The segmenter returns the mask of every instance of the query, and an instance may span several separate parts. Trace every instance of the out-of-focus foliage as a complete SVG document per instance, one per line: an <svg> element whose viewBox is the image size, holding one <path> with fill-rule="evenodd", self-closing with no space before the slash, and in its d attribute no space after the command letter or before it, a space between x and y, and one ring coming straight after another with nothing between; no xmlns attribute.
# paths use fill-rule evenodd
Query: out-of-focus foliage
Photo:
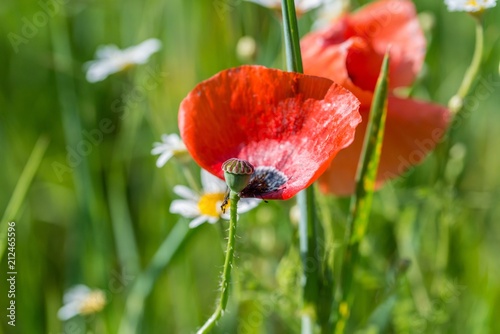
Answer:
<svg viewBox="0 0 500 334"><path fill-rule="evenodd" d="M16 328L7 325L7 280L0 280L0 333L117 333L124 316L127 296L177 222L189 222L168 212L175 184L187 184L184 168L199 176L198 166L173 159L159 170L150 150L163 133L177 132L177 112L180 101L197 83L226 68L249 62L284 69L279 15L249 2L237 0L184 1L180 0L118 1L9 0L0 2L0 175L0 211L5 210L30 154L41 135L51 141L16 219ZM443 145L423 163L375 194L369 229L360 249L363 264L355 274L357 308L351 310L350 332L369 333L473 333L500 332L496 316L500 303L500 173L500 136L500 81L498 70L500 51L499 6L485 13L485 56L480 78L467 101L463 117L451 131L448 144ZM263 203L255 210L240 216L232 294L227 311L214 333L298 333L300 320L298 284L300 269L295 218L289 214L293 201ZM166 267L151 275L157 278L143 304L138 333L191 333L209 316L218 295L218 279L222 265L227 221L214 225L204 224L190 233ZM425 67L411 94L444 104L456 92L474 50L474 24L466 13L449 13L442 2L427 0L415 3L427 32L428 50ZM98 45L115 44L124 49L152 37L162 40L163 47L148 63L111 76L99 83L87 83L82 65L93 58ZM62 322L56 317L65 291L77 283L105 291L107 304L101 313ZM348 199L321 198L321 215L325 224L331 225L334 239L324 242L333 254L342 240L348 208ZM252 36L256 42L256 55L239 57L235 50L241 36ZM299 19L301 35L310 29L316 14L313 10ZM1 278L8 270L5 255L0 264Z"/></svg>

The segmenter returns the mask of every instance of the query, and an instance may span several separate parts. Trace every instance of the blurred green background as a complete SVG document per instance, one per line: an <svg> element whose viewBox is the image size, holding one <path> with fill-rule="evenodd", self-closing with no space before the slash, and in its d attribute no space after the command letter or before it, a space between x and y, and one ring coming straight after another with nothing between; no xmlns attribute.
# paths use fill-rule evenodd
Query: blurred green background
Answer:
<svg viewBox="0 0 500 334"><path fill-rule="evenodd" d="M180 102L196 84L221 70L242 64L235 51L239 38L248 35L257 41L257 53L253 63L284 69L279 17L265 8L239 0L191 1L173 0L163 1L5 0L0 3L0 211L3 215L16 187L28 185L20 177L33 150L48 145L24 200L13 203L16 226L16 327L7 325L7 261L5 255L0 263L0 333L127 333L192 333L210 315L218 295L218 279L223 260L225 222L187 231L188 220L168 212L175 184L185 184L183 168L200 175L193 162L186 167L174 160L159 170L150 149L163 133L177 132L177 111ZM500 307L500 112L499 60L500 56L500 10L498 6L486 14L485 49L480 83L472 90L470 103L462 122L451 132L448 144L441 147L422 164L376 193L368 235L361 248L364 257L357 275L357 299L348 333L499 333L498 311ZM241 217L230 305L215 333L298 333L300 326L299 262L296 225L289 214L293 201L270 202ZM425 66L412 94L444 104L456 92L474 50L474 21L464 13L449 13L441 1L417 1L418 13L423 13L429 47ZM147 63L94 84L86 82L82 65L93 58L98 45L115 43L122 49L152 37L160 38L164 46ZM108 302L102 313L61 322L57 317L65 290L77 283L104 290ZM349 200L327 197L321 199L325 224L332 224L335 239L325 241L334 253L342 239ZM67 155L107 118L114 128L64 170L56 169L69 164ZM299 19L301 35L310 29L317 13L313 11ZM26 38L15 47L8 36L11 32ZM23 35L26 22L36 23L35 30ZM54 11L42 20L48 2ZM156 84L145 86L152 77Z"/></svg>

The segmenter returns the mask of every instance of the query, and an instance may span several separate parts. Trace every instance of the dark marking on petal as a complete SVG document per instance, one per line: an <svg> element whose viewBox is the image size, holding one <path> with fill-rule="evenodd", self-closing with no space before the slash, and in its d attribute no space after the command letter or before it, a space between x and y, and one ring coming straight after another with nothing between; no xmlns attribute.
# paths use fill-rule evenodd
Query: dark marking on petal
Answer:
<svg viewBox="0 0 500 334"><path fill-rule="evenodd" d="M240 196L248 198L249 197L261 198L265 195L283 189L283 185L288 181L288 177L282 172L273 167L267 166L254 168L256 169L250 180L248 185L241 191Z"/></svg>

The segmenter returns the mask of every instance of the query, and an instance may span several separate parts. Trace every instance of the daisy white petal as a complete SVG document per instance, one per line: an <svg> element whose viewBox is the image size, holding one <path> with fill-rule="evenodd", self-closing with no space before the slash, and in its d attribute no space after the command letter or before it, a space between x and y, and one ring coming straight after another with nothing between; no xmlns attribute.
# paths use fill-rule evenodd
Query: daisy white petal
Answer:
<svg viewBox="0 0 500 334"><path fill-rule="evenodd" d="M161 49L161 41L154 38L152 38L147 40L136 46L126 49L127 54L134 63L139 64L143 64L148 60L150 56Z"/></svg>
<svg viewBox="0 0 500 334"><path fill-rule="evenodd" d="M202 169L201 174L201 181L203 189L205 193L225 193L227 189L227 186L225 182L217 177L213 175L205 170Z"/></svg>
<svg viewBox="0 0 500 334"><path fill-rule="evenodd" d="M81 284L78 284L68 289L65 293L63 297L63 302L65 303L69 303L75 301L80 301L84 299L91 291L91 289L85 285Z"/></svg>
<svg viewBox="0 0 500 334"><path fill-rule="evenodd" d="M197 217L189 223L189 227L191 228L195 228L204 223L208 220L208 216L199 216Z"/></svg>
<svg viewBox="0 0 500 334"><path fill-rule="evenodd" d="M180 146L185 147L183 144L181 139L179 135L175 133L171 134L162 134L161 139L163 143L172 146Z"/></svg>
<svg viewBox="0 0 500 334"><path fill-rule="evenodd" d="M207 222L211 224L214 224L219 221L219 217L208 216L204 216L207 218Z"/></svg>
<svg viewBox="0 0 500 334"><path fill-rule="evenodd" d="M60 320L65 321L72 318L76 316L80 313L79 311L79 307L80 303L76 302L72 302L64 305L58 310L57 315L57 316Z"/></svg>
<svg viewBox="0 0 500 334"><path fill-rule="evenodd" d="M174 200L171 204L169 210L171 213L178 214L184 217L189 218L194 218L200 215L200 212L198 208L197 203L192 201L186 200Z"/></svg>
<svg viewBox="0 0 500 334"><path fill-rule="evenodd" d="M174 186L173 190L175 194L185 199L191 200L195 202L199 201L200 196L194 191L187 187L182 185L176 185L178 186Z"/></svg>
<svg viewBox="0 0 500 334"><path fill-rule="evenodd" d="M98 312L106 305L106 299L104 293L98 289L92 290L84 285L76 285L68 290L63 297L63 301L64 305L59 309L57 314L58 318L64 321L78 315L86 315Z"/></svg>
<svg viewBox="0 0 500 334"><path fill-rule="evenodd" d="M237 212L240 213L244 213L249 211L253 209L259 205L262 201L262 200L255 198L242 198L238 203L238 207Z"/></svg>
<svg viewBox="0 0 500 334"><path fill-rule="evenodd" d="M496 7L496 0L445 0L445 4L447 5L449 11L457 11L476 12L484 10L488 8Z"/></svg>
<svg viewBox="0 0 500 334"><path fill-rule="evenodd" d="M177 154L187 153L187 150L184 144L180 138L177 134L171 134L169 135L161 135L162 142L157 142L153 143L153 148L150 152L154 155L160 155L156 163L157 167L161 167L166 164L167 161L173 156Z"/></svg>
<svg viewBox="0 0 500 334"><path fill-rule="evenodd" d="M169 151L161 153L156 162L156 166L159 168L163 167L174 154L173 152Z"/></svg>
<svg viewBox="0 0 500 334"><path fill-rule="evenodd" d="M115 73L119 71L119 67L115 63L108 60L98 60L94 61L88 62L84 65L87 70L86 77L87 81L92 83L101 81L108 77L111 74Z"/></svg>
<svg viewBox="0 0 500 334"><path fill-rule="evenodd" d="M90 61L84 64L84 68L86 71L86 77L88 81L93 83L104 80L109 75L123 70L135 64L144 64L152 54L158 51L161 47L161 42L156 39L149 39L136 46L130 47L124 50L120 50L116 45L107 45L99 47L96 52L96 60Z"/></svg>
<svg viewBox="0 0 500 334"><path fill-rule="evenodd" d="M96 58L99 59L105 59L114 57L120 54L121 50L115 45L102 45L104 46L99 46L96 52Z"/></svg>

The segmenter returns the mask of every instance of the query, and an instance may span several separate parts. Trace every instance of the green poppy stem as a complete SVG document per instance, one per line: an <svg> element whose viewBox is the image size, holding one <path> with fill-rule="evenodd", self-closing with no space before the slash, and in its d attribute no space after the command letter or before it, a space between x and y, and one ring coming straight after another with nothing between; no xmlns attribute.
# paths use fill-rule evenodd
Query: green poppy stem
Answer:
<svg viewBox="0 0 500 334"><path fill-rule="evenodd" d="M303 306L301 324L301 330L302 334L309 334L314 332L314 327L317 316L317 310L322 264L319 254L318 229L317 222L315 218L315 210L314 191L313 187L309 187L296 195L300 210L299 233L300 252L303 267L302 282ZM296 13L294 0L282 0L282 10L287 66L288 71L294 72L303 73L300 45Z"/></svg>
<svg viewBox="0 0 500 334"><path fill-rule="evenodd" d="M294 0L282 0L282 13L283 19L284 37L286 53L287 65L288 71L294 72L303 73L302 58L301 60L300 41L298 31L297 19L296 15L295 6Z"/></svg>
<svg viewBox="0 0 500 334"><path fill-rule="evenodd" d="M219 319L226 308L229 296L229 286L231 278L231 270L233 265L235 242L237 223L237 205L240 198L237 192L230 191L230 220L228 241L227 245L225 262L221 279L221 296L216 309L212 315L196 333L199 334L209 333Z"/></svg>
<svg viewBox="0 0 500 334"><path fill-rule="evenodd" d="M300 254L303 268L302 277L303 311L302 309L302 334L314 333L314 326L317 314L317 307L319 292L319 282L322 262L317 251L319 246L315 214L314 190L312 186L298 193L297 198L300 211L299 232Z"/></svg>

